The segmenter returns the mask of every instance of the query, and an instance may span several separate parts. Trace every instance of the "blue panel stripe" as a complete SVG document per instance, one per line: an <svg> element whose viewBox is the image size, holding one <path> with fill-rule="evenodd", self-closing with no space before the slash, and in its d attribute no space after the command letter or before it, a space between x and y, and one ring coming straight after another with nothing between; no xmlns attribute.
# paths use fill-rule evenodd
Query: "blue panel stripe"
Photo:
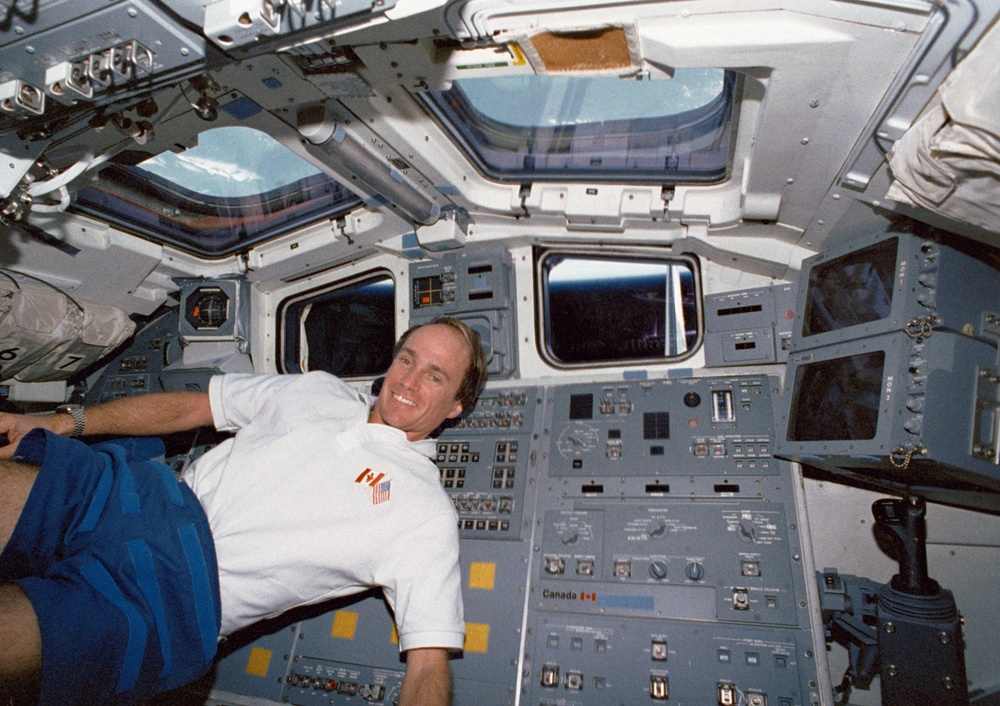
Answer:
<svg viewBox="0 0 1000 706"><path fill-rule="evenodd" d="M138 514L141 509L136 480L125 456L124 449L115 446L113 452L118 463L117 467L120 474L119 490L122 514L126 516Z"/></svg>
<svg viewBox="0 0 1000 706"><path fill-rule="evenodd" d="M173 471L164 464L156 462L150 462L159 474L165 485L170 499L176 506L184 506L184 500L179 486L179 482Z"/></svg>
<svg viewBox="0 0 1000 706"><path fill-rule="evenodd" d="M163 668L160 674L160 678L166 677L173 669L171 642L166 612L160 587L156 574L152 554L145 540L141 539L135 539L126 543L128 548L136 574L137 581L152 611L157 630L163 661Z"/></svg>
<svg viewBox="0 0 1000 706"><path fill-rule="evenodd" d="M116 692L120 693L133 689L136 685L140 673L148 635L147 627L137 608L126 600L119 587L103 565L95 561L83 568L82 573L89 583L109 601L124 613L128 624L128 638Z"/></svg>
<svg viewBox="0 0 1000 706"><path fill-rule="evenodd" d="M635 596L616 594L609 594L599 593L597 597L597 603L599 607L614 608L624 608L631 609L648 610L652 611L654 608L654 601L652 596Z"/></svg>
<svg viewBox="0 0 1000 706"><path fill-rule="evenodd" d="M206 662L214 658L217 647L219 626L216 617L215 603L212 590L213 582L209 576L209 572L197 531L192 523L177 527L177 531L185 552L191 577L193 593L199 628Z"/></svg>
<svg viewBox="0 0 1000 706"><path fill-rule="evenodd" d="M222 109L238 120L245 120L258 114L264 110L257 103L245 97L241 97L222 106ZM272 85L267 87L274 88ZM265 86L267 84L265 79Z"/></svg>
<svg viewBox="0 0 1000 706"><path fill-rule="evenodd" d="M95 528L111 492L113 484L113 474L110 464L110 460L102 456L98 456L104 463L99 481L91 497L90 503L83 519L77 529L78 532L90 532Z"/></svg>

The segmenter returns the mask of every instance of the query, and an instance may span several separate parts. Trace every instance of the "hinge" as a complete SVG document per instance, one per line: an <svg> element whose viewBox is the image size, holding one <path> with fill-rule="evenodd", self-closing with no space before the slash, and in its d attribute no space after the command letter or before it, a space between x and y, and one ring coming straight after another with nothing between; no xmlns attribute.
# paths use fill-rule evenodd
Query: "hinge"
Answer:
<svg viewBox="0 0 1000 706"><path fill-rule="evenodd" d="M664 212L666 212L670 202L674 198L675 192L673 186L666 186L666 185L661 188L661 195L660 197L664 204Z"/></svg>
<svg viewBox="0 0 1000 706"><path fill-rule="evenodd" d="M526 201L530 195L532 187L532 183L520 184L518 195L520 199L520 207L524 217L531 217L526 205ZM518 218L521 218L519 214Z"/></svg>
<svg viewBox="0 0 1000 706"><path fill-rule="evenodd" d="M346 240L349 245L355 244L349 232L348 234L346 216L339 216L334 221L334 228L339 232L340 236Z"/></svg>

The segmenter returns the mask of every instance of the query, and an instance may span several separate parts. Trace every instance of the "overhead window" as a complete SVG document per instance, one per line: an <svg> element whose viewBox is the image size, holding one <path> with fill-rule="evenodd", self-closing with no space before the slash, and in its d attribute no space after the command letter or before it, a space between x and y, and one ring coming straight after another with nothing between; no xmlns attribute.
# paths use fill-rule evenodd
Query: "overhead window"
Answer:
<svg viewBox="0 0 1000 706"><path fill-rule="evenodd" d="M153 157L137 152L124 152L100 172L98 181L78 192L72 209L114 224L156 242L168 244L202 256L217 257L236 252L319 219L340 217L361 204L357 196L266 134L247 127L221 127L200 133L197 146L178 153L167 151Z"/></svg>
<svg viewBox="0 0 1000 706"><path fill-rule="evenodd" d="M619 254L552 250L536 252L536 278L543 334L539 339L540 352L553 366L566 367L662 363L682 359L692 354L701 342L700 288L696 261L691 257Z"/></svg>
<svg viewBox="0 0 1000 706"><path fill-rule="evenodd" d="M349 283L339 283L333 287L301 294L286 300L279 305L278 337L281 342L279 358L283 372L294 373L322 370L344 378L375 377L385 372L391 363L395 339L395 286L391 275L377 273Z"/></svg>
<svg viewBox="0 0 1000 706"><path fill-rule="evenodd" d="M727 178L737 73L719 69L677 69L671 79L641 80L603 76L526 75L455 80L450 89L424 94L425 102L475 164L487 177L501 181L571 180L605 180L667 184L718 182Z"/></svg>

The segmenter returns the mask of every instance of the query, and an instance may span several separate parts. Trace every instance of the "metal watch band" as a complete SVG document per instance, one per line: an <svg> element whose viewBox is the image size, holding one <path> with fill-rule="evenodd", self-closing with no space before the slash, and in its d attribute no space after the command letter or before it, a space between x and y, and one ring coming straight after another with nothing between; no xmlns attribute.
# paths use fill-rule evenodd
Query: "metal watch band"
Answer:
<svg viewBox="0 0 1000 706"><path fill-rule="evenodd" d="M70 414L74 422L74 427L70 437L75 438L82 436L85 427L84 410L83 406L75 404L67 404L56 407L56 412Z"/></svg>

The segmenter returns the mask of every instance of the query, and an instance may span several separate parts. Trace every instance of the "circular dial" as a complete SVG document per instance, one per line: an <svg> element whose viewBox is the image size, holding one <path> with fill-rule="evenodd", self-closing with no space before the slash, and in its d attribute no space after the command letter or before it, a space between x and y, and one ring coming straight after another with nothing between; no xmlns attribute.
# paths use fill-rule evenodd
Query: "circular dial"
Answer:
<svg viewBox="0 0 1000 706"><path fill-rule="evenodd" d="M557 447L560 453L564 457L578 456L595 450L598 446L600 439L597 429L587 425L577 424L566 428L557 441Z"/></svg>
<svg viewBox="0 0 1000 706"><path fill-rule="evenodd" d="M218 329L228 321L230 313L230 297L218 287L205 287L197 290L188 298L185 317L192 327L197 331L212 330Z"/></svg>

